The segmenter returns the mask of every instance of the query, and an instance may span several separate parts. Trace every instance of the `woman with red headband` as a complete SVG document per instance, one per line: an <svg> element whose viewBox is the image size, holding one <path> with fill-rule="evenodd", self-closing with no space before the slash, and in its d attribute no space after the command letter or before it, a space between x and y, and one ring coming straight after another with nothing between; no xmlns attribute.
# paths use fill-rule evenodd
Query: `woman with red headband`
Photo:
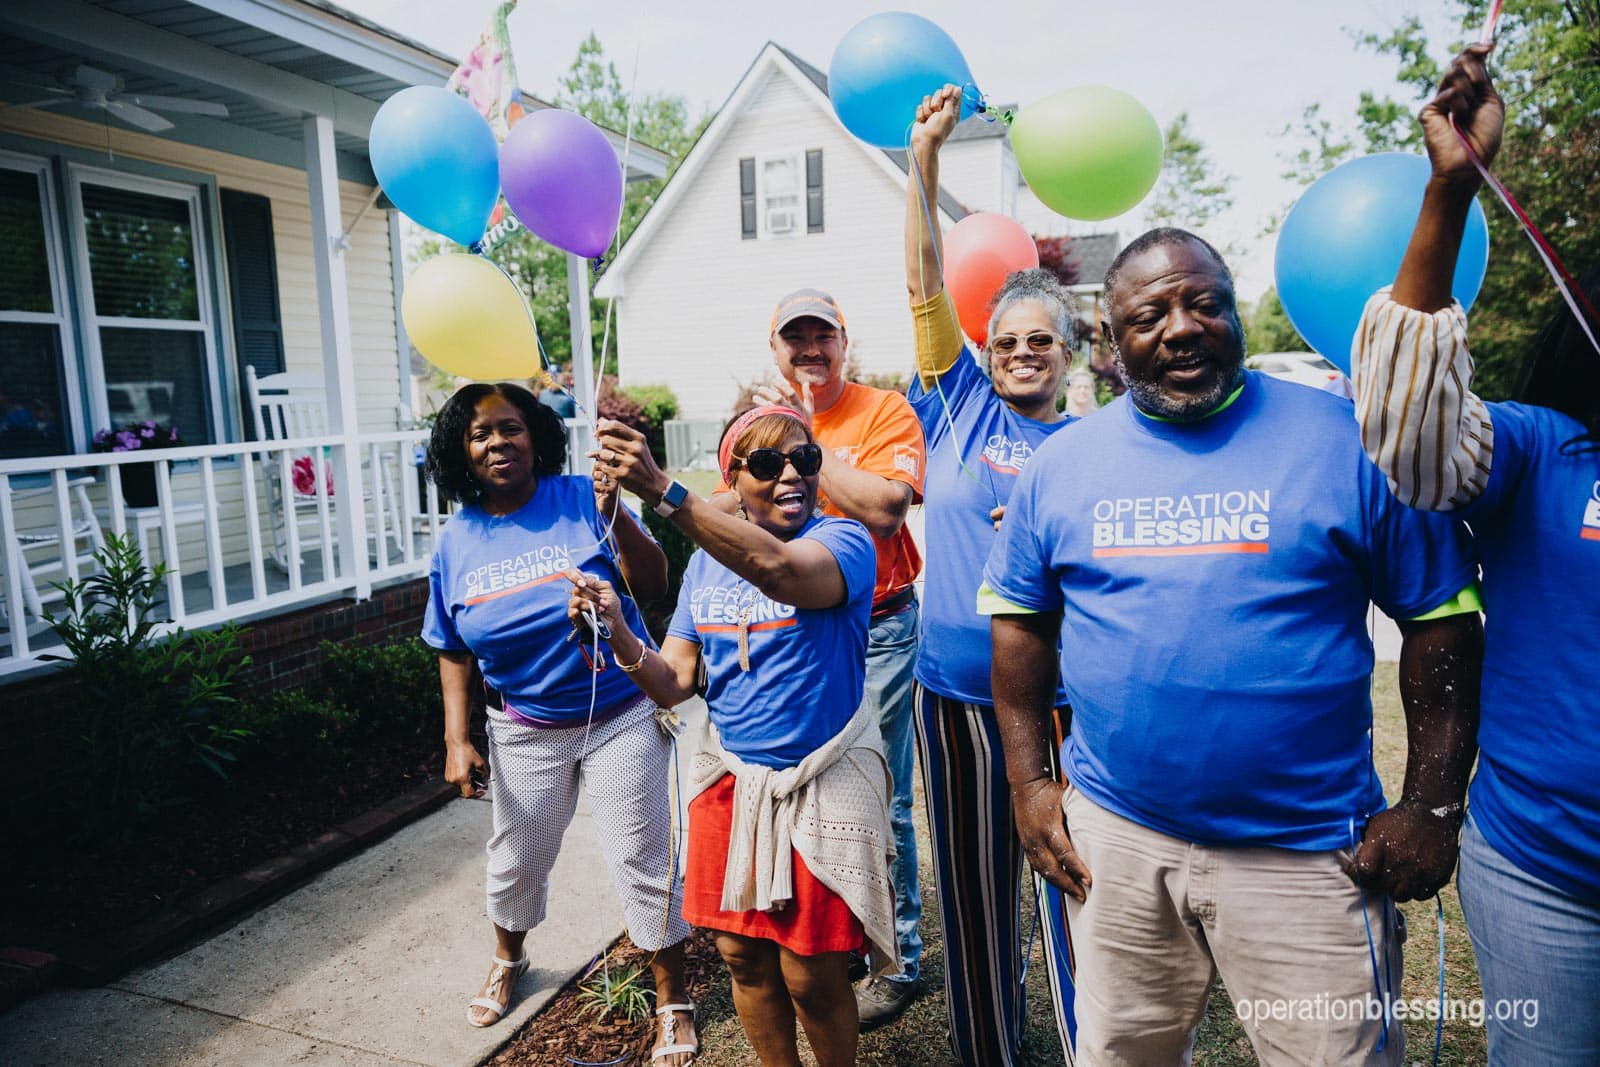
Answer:
<svg viewBox="0 0 1600 1067"><path fill-rule="evenodd" d="M849 956L870 946L873 959L895 969L894 899L889 874L889 777L875 715L859 712L875 566L873 543L862 524L816 512L821 451L800 415L786 407L764 406L737 417L724 434L718 456L725 479L740 502L737 516L710 506L658 470L641 435L618 422L600 422L596 477L612 479L669 518L700 547L687 566L676 612L659 653L628 628L616 591L604 580L574 572L570 614L579 623L594 613L605 623L613 657L648 696L668 707L690 698L702 669L712 731L693 764L683 913L688 922L715 930L718 948L731 972L735 1007L750 1043L764 1065L799 1065L795 1020L804 1028L818 1067L854 1064L858 1037L857 1005L847 975Z"/></svg>

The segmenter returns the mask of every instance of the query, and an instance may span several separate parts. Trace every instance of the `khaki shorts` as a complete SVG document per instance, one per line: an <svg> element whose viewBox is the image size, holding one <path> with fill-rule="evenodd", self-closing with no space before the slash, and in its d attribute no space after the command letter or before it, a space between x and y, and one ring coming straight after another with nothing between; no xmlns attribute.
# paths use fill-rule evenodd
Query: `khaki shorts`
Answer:
<svg viewBox="0 0 1600 1067"><path fill-rule="evenodd" d="M1220 973L1236 1012L1263 1065L1402 1064L1404 1043L1402 1025L1391 1017L1382 1051L1376 1050L1386 1028L1359 891L1340 868L1341 851L1303 852L1283 849L1206 847L1167 836L1111 813L1069 786L1062 802L1071 839L1094 879L1086 903L1066 902L1076 958L1077 1063L1082 1067L1156 1067L1188 1063L1214 974ZM1389 898L1368 896L1365 903L1377 959L1385 965L1382 989L1398 997L1404 926Z"/></svg>

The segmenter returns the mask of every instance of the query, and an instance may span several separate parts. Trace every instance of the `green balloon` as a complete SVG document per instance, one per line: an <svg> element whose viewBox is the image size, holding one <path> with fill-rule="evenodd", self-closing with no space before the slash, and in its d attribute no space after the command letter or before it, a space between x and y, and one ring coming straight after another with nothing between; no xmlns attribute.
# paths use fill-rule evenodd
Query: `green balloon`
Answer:
<svg viewBox="0 0 1600 1067"><path fill-rule="evenodd" d="M1061 215L1080 220L1101 220L1121 215L1139 203L1154 186L1162 165L1163 138L1156 120L1144 106L1126 93L1104 86L1084 86L1065 90L1019 110L1009 132L1020 173L1043 203Z"/></svg>

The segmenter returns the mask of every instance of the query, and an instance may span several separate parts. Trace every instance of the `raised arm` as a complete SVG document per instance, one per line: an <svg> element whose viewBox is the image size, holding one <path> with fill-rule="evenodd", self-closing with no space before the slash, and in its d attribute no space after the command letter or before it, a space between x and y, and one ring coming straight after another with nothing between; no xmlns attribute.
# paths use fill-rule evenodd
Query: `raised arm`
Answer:
<svg viewBox="0 0 1600 1067"><path fill-rule="evenodd" d="M843 575L833 553L816 541L797 538L786 542L690 493L683 504L672 513L671 520L709 555L752 584L772 600L807 609L832 608L842 603L848 595ZM601 419L598 426L598 450L603 455L608 448L615 453L614 477L622 486L638 495L648 507L657 504L672 481L657 467L642 434L619 422Z"/></svg>
<svg viewBox="0 0 1600 1067"><path fill-rule="evenodd" d="M1357 414L1365 450L1388 479L1397 497L1412 507L1446 511L1469 504L1486 486L1493 452L1493 434L1486 406L1470 389L1473 365L1467 346L1465 316L1451 300L1451 284L1469 209L1482 180L1451 125L1451 119L1487 165L1498 151L1505 111L1484 67L1488 48L1475 44L1461 53L1420 117L1432 170L1417 223L1391 292L1380 291L1368 304L1356 336L1352 357Z"/></svg>
<svg viewBox="0 0 1600 1067"><path fill-rule="evenodd" d="M961 335L945 291L941 270L943 246L938 214L939 151L961 119L961 89L949 84L920 103L912 131L904 234L907 286L913 310L917 373L924 387L931 389L961 354Z"/></svg>

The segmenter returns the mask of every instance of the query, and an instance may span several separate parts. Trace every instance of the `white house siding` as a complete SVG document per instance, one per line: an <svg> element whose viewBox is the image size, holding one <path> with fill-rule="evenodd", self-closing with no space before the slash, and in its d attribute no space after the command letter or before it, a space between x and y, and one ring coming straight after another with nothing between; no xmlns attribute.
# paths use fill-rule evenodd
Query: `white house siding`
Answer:
<svg viewBox="0 0 1600 1067"><path fill-rule="evenodd" d="M971 211L1007 213L1002 198L1000 159L1004 143L998 138L984 138L949 142L940 152L939 167L939 181L941 186Z"/></svg>
<svg viewBox="0 0 1600 1067"><path fill-rule="evenodd" d="M904 186L841 128L836 119L782 72L772 69L737 122L731 127L627 270L616 312L622 378L625 384L664 383L675 389L685 418L719 418L729 414L740 384L773 374L768 338L772 307L785 292L804 286L824 287L837 298L846 316L850 341L866 373L910 373L912 341L903 266ZM818 149L823 150L825 233L741 239L738 160Z"/></svg>
<svg viewBox="0 0 1600 1067"><path fill-rule="evenodd" d="M305 172L37 110L0 112L0 131L113 156L102 165L115 170L117 159L136 159L214 176L218 186L266 196L271 202L286 369L297 373L324 373L312 246L309 194ZM398 429L399 375L387 216L376 209L368 211L352 235L346 258L360 431L375 432ZM248 560L239 466L232 463L217 463L214 476L226 565ZM219 360L235 368L225 267L216 263L213 276L223 295L220 326L215 340ZM199 524L177 527L184 571L204 568L204 545ZM199 471L190 466L175 472L173 490L177 501L198 501L201 493ZM341 180L342 216L347 226L368 198L371 188ZM17 510L20 529L54 521L54 503L34 499ZM249 414L238 410L239 391L223 388L222 403L234 408L234 416L248 422ZM258 493L263 516L267 503L258 468ZM218 225L217 204L209 204L210 225Z"/></svg>

